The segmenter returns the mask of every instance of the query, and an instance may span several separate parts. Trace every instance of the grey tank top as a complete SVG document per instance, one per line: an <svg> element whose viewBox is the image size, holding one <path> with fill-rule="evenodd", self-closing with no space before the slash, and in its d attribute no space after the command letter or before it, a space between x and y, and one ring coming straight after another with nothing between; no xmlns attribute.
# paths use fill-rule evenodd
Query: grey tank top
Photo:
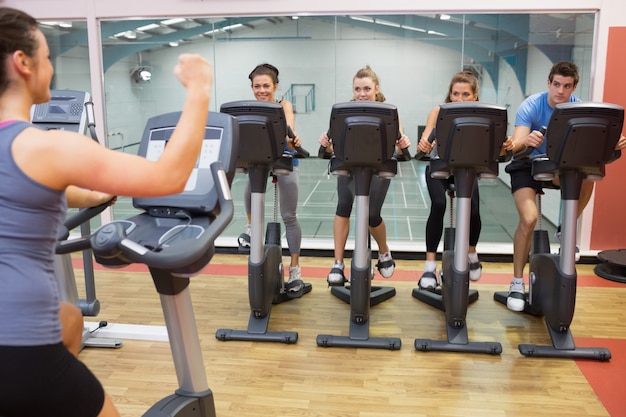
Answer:
<svg viewBox="0 0 626 417"><path fill-rule="evenodd" d="M0 346L33 346L59 343L61 339L61 328L59 320L59 303L53 265L55 244L59 227L64 220L67 207L65 193L45 186L31 179L16 165L11 150L15 137L32 124L24 122L13 122L0 125L0 214L0 287Z"/></svg>

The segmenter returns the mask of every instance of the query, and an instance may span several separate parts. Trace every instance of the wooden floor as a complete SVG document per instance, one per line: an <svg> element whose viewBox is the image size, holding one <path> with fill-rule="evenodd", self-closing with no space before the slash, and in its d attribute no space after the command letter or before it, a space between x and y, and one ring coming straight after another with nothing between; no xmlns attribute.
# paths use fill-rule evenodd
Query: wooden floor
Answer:
<svg viewBox="0 0 626 417"><path fill-rule="evenodd" d="M214 394L217 416L222 417L301 416L345 417L434 416L528 417L581 416L617 416L619 412L609 411L586 378L577 360L526 358L518 354L518 343L550 344L542 319L513 313L493 300L493 292L507 290L512 267L508 264L484 264L483 280L471 286L479 291L481 298L469 308L467 320L471 341L499 341L504 349L500 356L418 351L414 349L414 338L446 339L442 312L415 300L411 294L423 265L421 261L399 261L395 277L385 282L377 275L374 285L393 285L398 292L395 297L371 309L370 335L400 337L403 347L398 351L348 348L321 348L316 345L317 334L348 335L349 306L331 295L326 285L325 275L331 262L328 258L302 258L303 278L314 286L312 292L302 298L274 306L269 330L290 330L299 332L298 343L289 345L265 342L217 341L214 333L219 327L245 329L249 316L246 268L247 258L239 255L216 255L210 264L211 275L203 274L192 279L191 289L209 386ZM139 416L157 400L172 393L178 386L167 342L125 340L122 349L84 349L79 356L99 377L124 417ZM572 326L575 338L617 339L626 340L626 286L606 285L593 274L592 265L582 265L578 267L579 283L576 314ZM160 302L148 273L105 269L96 270L98 295L103 307L98 319L119 323L163 325ZM586 364L621 382L626 368L615 369L625 351L612 351L614 361ZM617 403L626 411L626 400L617 397Z"/></svg>

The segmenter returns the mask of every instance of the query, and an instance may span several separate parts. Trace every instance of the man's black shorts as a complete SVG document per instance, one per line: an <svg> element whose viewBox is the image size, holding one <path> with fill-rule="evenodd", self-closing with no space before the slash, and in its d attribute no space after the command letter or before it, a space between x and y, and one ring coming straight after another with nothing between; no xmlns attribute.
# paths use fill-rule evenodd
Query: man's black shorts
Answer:
<svg viewBox="0 0 626 417"><path fill-rule="evenodd" d="M532 188L539 192L544 188L558 189L559 187L551 181L537 181L532 176L532 163L530 160L516 161L515 160L505 167L505 172L509 173L511 178L511 191L512 193L521 188Z"/></svg>

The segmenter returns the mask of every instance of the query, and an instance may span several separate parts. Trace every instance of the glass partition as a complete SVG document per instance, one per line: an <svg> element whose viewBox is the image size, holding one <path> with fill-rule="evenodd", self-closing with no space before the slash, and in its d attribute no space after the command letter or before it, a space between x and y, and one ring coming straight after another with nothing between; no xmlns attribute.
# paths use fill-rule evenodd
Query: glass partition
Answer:
<svg viewBox="0 0 626 417"><path fill-rule="evenodd" d="M280 69L278 97L293 102L296 110L296 129L310 153L316 155L319 135L328 128L330 109L335 102L350 101L352 77L359 68L369 65L378 75L382 91L389 102L398 107L403 128L413 142L413 154L419 131L432 107L444 101L451 75L462 69L473 70L480 77L480 100L508 107L511 132L517 107L527 95L545 90L550 65L561 60L572 60L581 69L581 81L575 94L583 100L589 97L595 15L587 13L531 14L492 14L369 15L216 17L208 16L190 16L186 18L134 19L101 22L107 141L110 148L135 154L147 117L181 109L185 92L171 73L180 53L199 53L214 63L215 80L211 108L217 112L221 103L253 98L247 74L258 64L268 62ZM89 88L85 25L81 29L59 36L53 52L57 74L53 83L68 88ZM311 161L301 162L301 183L310 176L316 181L325 179L324 164ZM414 161L402 166L402 173L417 172L412 178L420 183L424 164ZM423 241L423 227L418 225L411 236L397 236L400 241ZM114 208L116 218L127 216L130 206L121 201ZM543 210L558 218L558 202ZM314 216L308 220L303 217L304 209L298 215L312 226L322 220ZM300 203L304 206L310 202L301 185ZM427 195L421 195L420 207L428 206ZM409 216L409 224L426 220ZM501 174L501 182L507 185L508 174ZM240 233L234 229L227 232L235 236ZM511 236L503 236L501 240L510 242Z"/></svg>

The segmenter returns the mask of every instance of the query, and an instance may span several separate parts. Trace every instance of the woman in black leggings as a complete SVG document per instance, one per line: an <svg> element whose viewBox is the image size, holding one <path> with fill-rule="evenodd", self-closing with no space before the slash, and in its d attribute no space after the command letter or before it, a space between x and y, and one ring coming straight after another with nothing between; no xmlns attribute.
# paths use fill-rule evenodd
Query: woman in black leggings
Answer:
<svg viewBox="0 0 626 417"><path fill-rule="evenodd" d="M436 271L436 253L443 231L444 216L446 209L446 193L450 184L454 183L454 177L445 180L430 178L430 167L427 167L425 172L426 182L431 202L431 208L426 226L426 260L423 274L419 281L419 287L425 289L433 289L437 286ZM480 279L482 267L478 259L476 248L481 229L481 220L479 210L479 195L477 181L475 181L472 193L468 258L470 273L470 280L475 281ZM478 81L475 75L468 71L458 72L453 76L449 86L449 90L445 102L478 101ZM440 106L435 106L428 115L426 126L418 145L418 150L430 154L431 159L438 159L435 142L429 143L428 138L435 126L439 112Z"/></svg>

